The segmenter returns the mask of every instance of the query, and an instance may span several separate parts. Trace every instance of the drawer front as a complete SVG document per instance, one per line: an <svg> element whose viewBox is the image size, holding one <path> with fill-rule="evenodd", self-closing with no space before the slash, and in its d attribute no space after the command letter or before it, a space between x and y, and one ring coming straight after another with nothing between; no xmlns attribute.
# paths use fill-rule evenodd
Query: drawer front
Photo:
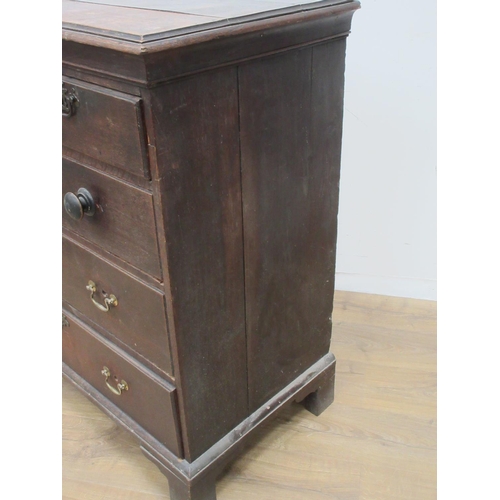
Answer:
<svg viewBox="0 0 500 500"><path fill-rule="evenodd" d="M138 423L143 428L181 458L180 434L177 416L176 391L174 387L162 382L140 365L136 363L115 346L95 333L68 313L63 312L62 348L63 362L105 396L110 401ZM126 384L127 390L118 388L123 380ZM107 368L109 375L103 372Z"/></svg>
<svg viewBox="0 0 500 500"><path fill-rule="evenodd" d="M63 198L66 193L76 193L80 188L84 188L90 193L96 204L95 213L91 216L85 215L79 220L75 220L68 215L63 206L63 225L125 261L159 279L161 275L152 194L72 161L64 159L62 169L62 178Z"/></svg>
<svg viewBox="0 0 500 500"><path fill-rule="evenodd" d="M108 164L125 170L133 174L143 177L150 178L146 150L145 135L140 98L119 92L80 82L76 84L71 81L63 82L63 94L67 95L76 96L77 101L73 104L74 113L62 119L62 145Z"/></svg>
<svg viewBox="0 0 500 500"><path fill-rule="evenodd" d="M64 236L62 246L63 273L63 300L72 306L98 325L103 327L121 342L168 374L172 373L163 293L138 280L119 268ZM112 303L106 305L105 299L113 295L116 297L116 306ZM87 288L89 281L93 282L96 289L91 298L91 290ZM107 307L109 311L103 311Z"/></svg>

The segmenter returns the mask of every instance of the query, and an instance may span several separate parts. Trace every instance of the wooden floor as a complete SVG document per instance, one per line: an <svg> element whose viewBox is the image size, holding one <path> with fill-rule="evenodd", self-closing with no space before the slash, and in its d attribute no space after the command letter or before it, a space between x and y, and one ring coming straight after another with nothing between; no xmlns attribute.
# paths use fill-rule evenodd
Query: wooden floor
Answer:
<svg viewBox="0 0 500 500"><path fill-rule="evenodd" d="M318 418L297 405L291 407L261 432L259 442L236 462L219 481L217 487L218 500L428 500L436 498L436 303L432 302L344 292L336 292L332 349L337 358L336 402ZM143 456L135 442L64 380L63 385L63 500L169 500L168 483L152 463Z"/></svg>

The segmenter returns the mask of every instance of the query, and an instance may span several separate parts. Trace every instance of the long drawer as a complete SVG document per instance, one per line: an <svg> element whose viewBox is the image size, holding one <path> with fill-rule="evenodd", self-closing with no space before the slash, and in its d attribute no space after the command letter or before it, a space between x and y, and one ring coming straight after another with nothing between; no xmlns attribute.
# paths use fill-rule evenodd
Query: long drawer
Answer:
<svg viewBox="0 0 500 500"><path fill-rule="evenodd" d="M85 315L89 319L101 326L134 351L166 373L171 374L172 370L163 293L139 280L70 239L63 237L62 243L63 283L63 300ZM113 295L117 300L112 300ZM90 282L94 284L94 290Z"/></svg>
<svg viewBox="0 0 500 500"><path fill-rule="evenodd" d="M65 113L63 105L62 136L62 145L92 157L103 162L143 177L150 178L146 151L145 130L142 117L141 99L124 93L73 80L63 82L63 103L72 101Z"/></svg>
<svg viewBox="0 0 500 500"><path fill-rule="evenodd" d="M111 343L104 339L67 312L63 310L62 350L63 361L73 370L114 404L123 411L154 437L178 456L182 457L175 388L169 384L156 377L146 369L129 358L126 354Z"/></svg>
<svg viewBox="0 0 500 500"><path fill-rule="evenodd" d="M143 190L75 162L65 159L62 164L62 190L63 196L67 193L76 194L80 188L86 189L91 195L96 206L95 213L91 216L85 215L79 220L72 219L63 206L63 226L75 232L125 261L155 277L160 278L161 274L152 195Z"/></svg>

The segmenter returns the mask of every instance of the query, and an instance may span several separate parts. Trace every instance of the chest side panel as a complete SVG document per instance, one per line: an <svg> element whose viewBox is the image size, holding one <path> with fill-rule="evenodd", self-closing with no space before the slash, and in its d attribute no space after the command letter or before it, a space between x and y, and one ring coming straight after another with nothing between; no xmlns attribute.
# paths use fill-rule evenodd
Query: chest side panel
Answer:
<svg viewBox="0 0 500 500"><path fill-rule="evenodd" d="M345 41L340 40L241 65L239 75L240 86L242 170L248 351L250 410L254 410L328 352L331 336L340 159Z"/></svg>
<svg viewBox="0 0 500 500"><path fill-rule="evenodd" d="M247 415L247 381L244 306L244 280L238 124L237 69L232 68L202 74L152 90L150 96L155 143L167 247L172 313L175 332L172 340L176 354L176 378L181 395L180 408L184 423L186 457L192 461L244 419Z"/></svg>

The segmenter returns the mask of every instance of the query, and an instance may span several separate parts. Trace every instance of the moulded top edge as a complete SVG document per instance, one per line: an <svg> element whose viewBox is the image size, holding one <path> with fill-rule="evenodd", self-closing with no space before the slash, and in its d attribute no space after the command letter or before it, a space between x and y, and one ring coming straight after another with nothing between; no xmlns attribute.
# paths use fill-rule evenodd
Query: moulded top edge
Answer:
<svg viewBox="0 0 500 500"><path fill-rule="evenodd" d="M130 44L139 45L212 30L284 16L343 4L358 3L354 0L214 0L208 3L200 0L63 0L62 21L63 32L66 39L73 39L79 35L92 35L100 39L109 39Z"/></svg>

